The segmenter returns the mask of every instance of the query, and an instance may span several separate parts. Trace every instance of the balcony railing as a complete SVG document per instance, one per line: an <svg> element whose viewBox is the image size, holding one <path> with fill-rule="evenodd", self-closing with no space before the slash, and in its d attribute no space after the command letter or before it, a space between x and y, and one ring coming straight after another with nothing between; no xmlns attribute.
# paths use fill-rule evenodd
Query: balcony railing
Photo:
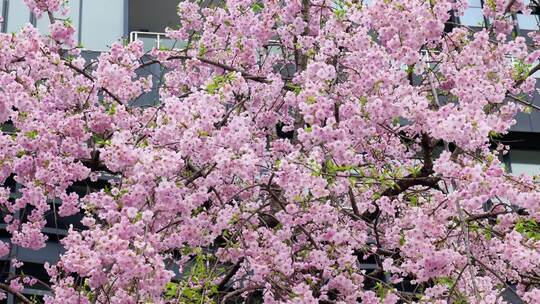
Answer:
<svg viewBox="0 0 540 304"><path fill-rule="evenodd" d="M182 41L168 38L165 33L133 31L129 36L129 43L134 41L139 40L143 41L144 45L144 50L148 51L155 47L155 48L160 49L169 49L180 48L185 47L186 43L185 41Z"/></svg>

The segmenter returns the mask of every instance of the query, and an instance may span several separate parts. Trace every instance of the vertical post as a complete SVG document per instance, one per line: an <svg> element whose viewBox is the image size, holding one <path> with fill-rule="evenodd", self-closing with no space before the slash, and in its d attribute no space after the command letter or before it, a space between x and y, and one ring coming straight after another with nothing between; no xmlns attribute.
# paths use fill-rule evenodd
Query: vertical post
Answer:
<svg viewBox="0 0 540 304"><path fill-rule="evenodd" d="M12 243L11 244L11 248L9 256L9 277L12 278L16 276L16 269L13 264L13 259L17 259L18 255L18 246ZM10 304L14 304L15 302L15 298L13 294L11 293L7 293L8 297L7 298L7 303ZM21 213L19 212L18 211L15 217L16 219L20 218L19 214Z"/></svg>
<svg viewBox="0 0 540 304"><path fill-rule="evenodd" d="M37 27L37 19L34 13L32 12L30 12L30 16L29 21L34 27Z"/></svg>
<svg viewBox="0 0 540 304"><path fill-rule="evenodd" d="M129 7L129 0L124 0L123 20L124 22L124 37L128 37L129 33L130 33L129 24L129 14L130 10Z"/></svg>
<svg viewBox="0 0 540 304"><path fill-rule="evenodd" d="M10 241L10 252L8 257L9 269L9 278L13 278L17 275L17 271L13 264L13 259L18 259L18 246L14 244ZM18 182L15 185L15 193L11 194L13 195L13 199L16 199L20 197L20 192L21 186ZM14 304L15 302L15 298L13 294L11 293L7 293L8 297L7 298L7 304ZM16 219L20 219L21 217L21 212L17 211L14 215L15 220Z"/></svg>
<svg viewBox="0 0 540 304"><path fill-rule="evenodd" d="M77 37L79 46L80 45L82 45L82 31L83 13L83 4L84 0L79 0L79 10L78 15L79 13L78 32L78 37Z"/></svg>
<svg viewBox="0 0 540 304"><path fill-rule="evenodd" d="M9 5L9 1L7 0L2 0L3 11L2 12L3 22L1 26L1 32L5 33L7 30L8 15Z"/></svg>

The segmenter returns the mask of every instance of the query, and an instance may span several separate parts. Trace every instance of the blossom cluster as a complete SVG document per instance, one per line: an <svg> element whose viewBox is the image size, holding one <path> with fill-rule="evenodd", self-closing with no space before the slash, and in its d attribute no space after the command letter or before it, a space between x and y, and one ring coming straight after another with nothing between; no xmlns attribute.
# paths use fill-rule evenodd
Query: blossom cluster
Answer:
<svg viewBox="0 0 540 304"><path fill-rule="evenodd" d="M194 1L179 1L177 29L167 29L169 37L186 41L182 49L156 49L144 54L143 42L117 43L93 61L86 62L74 48L74 27L54 17L66 13L61 0L24 0L34 14L50 16L50 35L43 35L29 24L16 34L0 34L0 122L5 126L0 134L0 184L0 211L11 241L0 243L0 255L8 257L13 246L38 250L46 246L48 236L43 232L51 215L65 217L81 214L83 230L72 226L61 242L65 250L57 263L44 265L51 281L44 303L217 303L258 297L266 303L504 303L503 293L510 293L527 303L540 303L540 187L536 178L506 173L500 160L508 148L496 141L514 125L516 115L535 94L534 64L540 56L538 35L529 38L509 36L513 25L509 16L524 9L523 0L490 1L483 11L492 24L478 31L451 23L450 17L464 12L465 1L436 0L357 1L295 0L291 1L227 0L205 7ZM0 289L24 300L23 289L36 284L36 279L23 274L0 285ZM156 89L160 100L148 107L134 107L135 100ZM140 70L157 64L164 75L143 78Z"/></svg>

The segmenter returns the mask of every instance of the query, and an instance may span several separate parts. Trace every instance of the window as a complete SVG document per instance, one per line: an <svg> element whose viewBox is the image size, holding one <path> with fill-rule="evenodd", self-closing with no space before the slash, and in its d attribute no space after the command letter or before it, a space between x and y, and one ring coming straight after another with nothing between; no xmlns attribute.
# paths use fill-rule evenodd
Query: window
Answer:
<svg viewBox="0 0 540 304"><path fill-rule="evenodd" d="M178 1L172 0L156 0L152 1L144 0L131 0L129 3L129 26L130 40L143 40L146 52L154 47L161 48L178 48L184 46L181 42L167 38L165 35L165 29L179 24L180 19L177 13L177 9Z"/></svg>
<svg viewBox="0 0 540 304"><path fill-rule="evenodd" d="M177 9L178 1L172 0L156 0L152 1L142 0L131 0L129 10L129 31L149 32L164 33L166 28L173 26L178 24L180 20L177 14Z"/></svg>
<svg viewBox="0 0 540 304"><path fill-rule="evenodd" d="M468 0L468 6L464 13L460 18L461 23L468 26L481 27L485 26L485 22L482 10L482 0Z"/></svg>
<svg viewBox="0 0 540 304"><path fill-rule="evenodd" d="M6 20L5 19L6 25L6 32L10 33L14 32L18 32L25 24L30 23L30 11L22 0L15 1L8 1L8 12Z"/></svg>
<svg viewBox="0 0 540 304"><path fill-rule="evenodd" d="M81 43L83 47L90 50L99 51L107 50L111 44L121 39L124 35L124 25L125 11L124 0L87 0L82 2L81 27Z"/></svg>
<svg viewBox="0 0 540 304"><path fill-rule="evenodd" d="M4 0L0 0L0 16L1 16L5 19L4 11L7 6L7 2ZM5 25L3 23L0 25L0 29L2 30L3 33L5 30Z"/></svg>
<svg viewBox="0 0 540 304"><path fill-rule="evenodd" d="M520 14L516 14L516 16L518 24L519 29L524 30L538 30L540 29L538 25L538 15L534 15L532 14L528 15Z"/></svg>
<svg viewBox="0 0 540 304"><path fill-rule="evenodd" d="M540 174L540 151L511 149L509 153L510 165L511 172L516 175L523 174L532 176Z"/></svg>
<svg viewBox="0 0 540 304"><path fill-rule="evenodd" d="M89 50L100 51L106 50L110 45L124 36L124 32L127 19L126 8L127 0L66 0L69 11L68 19L72 22L76 31L76 41L80 43L85 48ZM7 9L4 13L5 23L4 28L7 33L18 32L26 23L32 23L43 33L48 34L50 21L45 13L37 21L35 18L22 0L0 0L0 12Z"/></svg>
<svg viewBox="0 0 540 304"><path fill-rule="evenodd" d="M537 79L540 78L540 71L536 71L536 72L532 74L532 77L537 78ZM536 61L533 62L531 66L531 68L534 67L540 63L537 59Z"/></svg>
<svg viewBox="0 0 540 304"><path fill-rule="evenodd" d="M517 13L516 16L518 27L519 29L524 30L538 30L540 29L538 23L539 22L538 17L538 12L537 7L538 7L536 3L531 3L531 0L524 0L524 4L532 9L532 10L531 14L527 15L521 13Z"/></svg>
<svg viewBox="0 0 540 304"><path fill-rule="evenodd" d="M76 31L75 37L77 42L80 42L78 38L79 34L80 20L80 15L81 9L80 5L83 0L69 0L68 6L69 10L69 13L67 17L72 23ZM36 26L41 33L49 34L49 28L50 22L48 16L44 13L36 22Z"/></svg>
<svg viewBox="0 0 540 304"><path fill-rule="evenodd" d="M49 276L43 266L44 265L34 263L26 262L22 267L17 269L17 274L23 274L27 276L30 276L42 281L43 282L48 282L49 280ZM40 283L36 283L32 288L32 289L41 290L47 290L47 286L42 286L44 285ZM37 294L35 293L27 293L30 294Z"/></svg>

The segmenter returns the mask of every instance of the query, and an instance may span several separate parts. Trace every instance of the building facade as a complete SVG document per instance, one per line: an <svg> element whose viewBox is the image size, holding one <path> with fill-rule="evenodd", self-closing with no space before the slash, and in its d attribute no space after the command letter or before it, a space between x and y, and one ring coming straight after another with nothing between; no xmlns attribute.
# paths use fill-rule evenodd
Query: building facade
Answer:
<svg viewBox="0 0 540 304"><path fill-rule="evenodd" d="M76 29L77 41L85 57L94 58L101 52L107 50L111 44L118 41L139 39L144 41L145 49L149 51L152 47L165 48L172 48L182 43L166 38L164 33L166 28L178 24L179 19L176 13L177 0L69 0L69 19ZM46 262L55 263L62 251L59 241L67 232L69 225L79 226L79 217L58 218L52 211L45 230L50 238L45 248L37 252L15 246L10 256L0 261L0 279L23 272L46 282L47 276L42 266ZM540 174L540 112L534 111L530 113L520 113L516 118L517 122L510 134L504 138L503 142L511 146L512 150L504 159L509 171L518 174ZM4 20L0 31L7 33L16 32L27 23L31 23L44 33L48 31L48 21L46 16L38 18L30 12L22 0L0 0L0 14ZM482 15L483 0L469 0L469 7L463 16L454 18L448 25L449 29L459 23L477 29L491 22ZM515 34L527 37L527 32L539 30L539 18L540 10L532 0L526 0L533 10L532 15L516 14L512 17L516 21ZM27 289L23 292L30 297L40 297L48 292L46 287L38 284L32 289ZM159 98L155 91L143 97L138 103L153 103ZM10 257L26 263L22 268L16 269L7 261ZM5 224L0 223L0 238L4 241L8 241L9 235L3 228ZM148 75L157 75L160 71L155 67L149 67L141 73ZM13 196L17 197L17 186L12 180L7 183L12 188ZM83 193L89 190L81 185L75 185L72 190ZM534 104L540 106L540 95L535 93ZM372 269L374 265L367 261L362 266L367 269ZM7 300L8 304L17 303L11 295ZM51 202L53 211L58 202ZM25 218L25 212L21 212L20 217ZM97 183L96 189L104 185ZM533 76L540 78L540 72Z"/></svg>
<svg viewBox="0 0 540 304"><path fill-rule="evenodd" d="M150 44L159 40L160 45L166 46L170 41L164 38L163 34L166 27L178 24L178 19L176 7L178 1L168 0L145 1L141 0L69 0L69 18L76 29L77 41L82 48L88 51L105 51L113 42L129 38L130 36L145 40L151 48ZM31 23L43 32L47 32L49 23L47 17L36 18L28 9L22 0L1 0L0 5L0 13L4 19L4 23L2 27L2 32L17 32L25 23Z"/></svg>

